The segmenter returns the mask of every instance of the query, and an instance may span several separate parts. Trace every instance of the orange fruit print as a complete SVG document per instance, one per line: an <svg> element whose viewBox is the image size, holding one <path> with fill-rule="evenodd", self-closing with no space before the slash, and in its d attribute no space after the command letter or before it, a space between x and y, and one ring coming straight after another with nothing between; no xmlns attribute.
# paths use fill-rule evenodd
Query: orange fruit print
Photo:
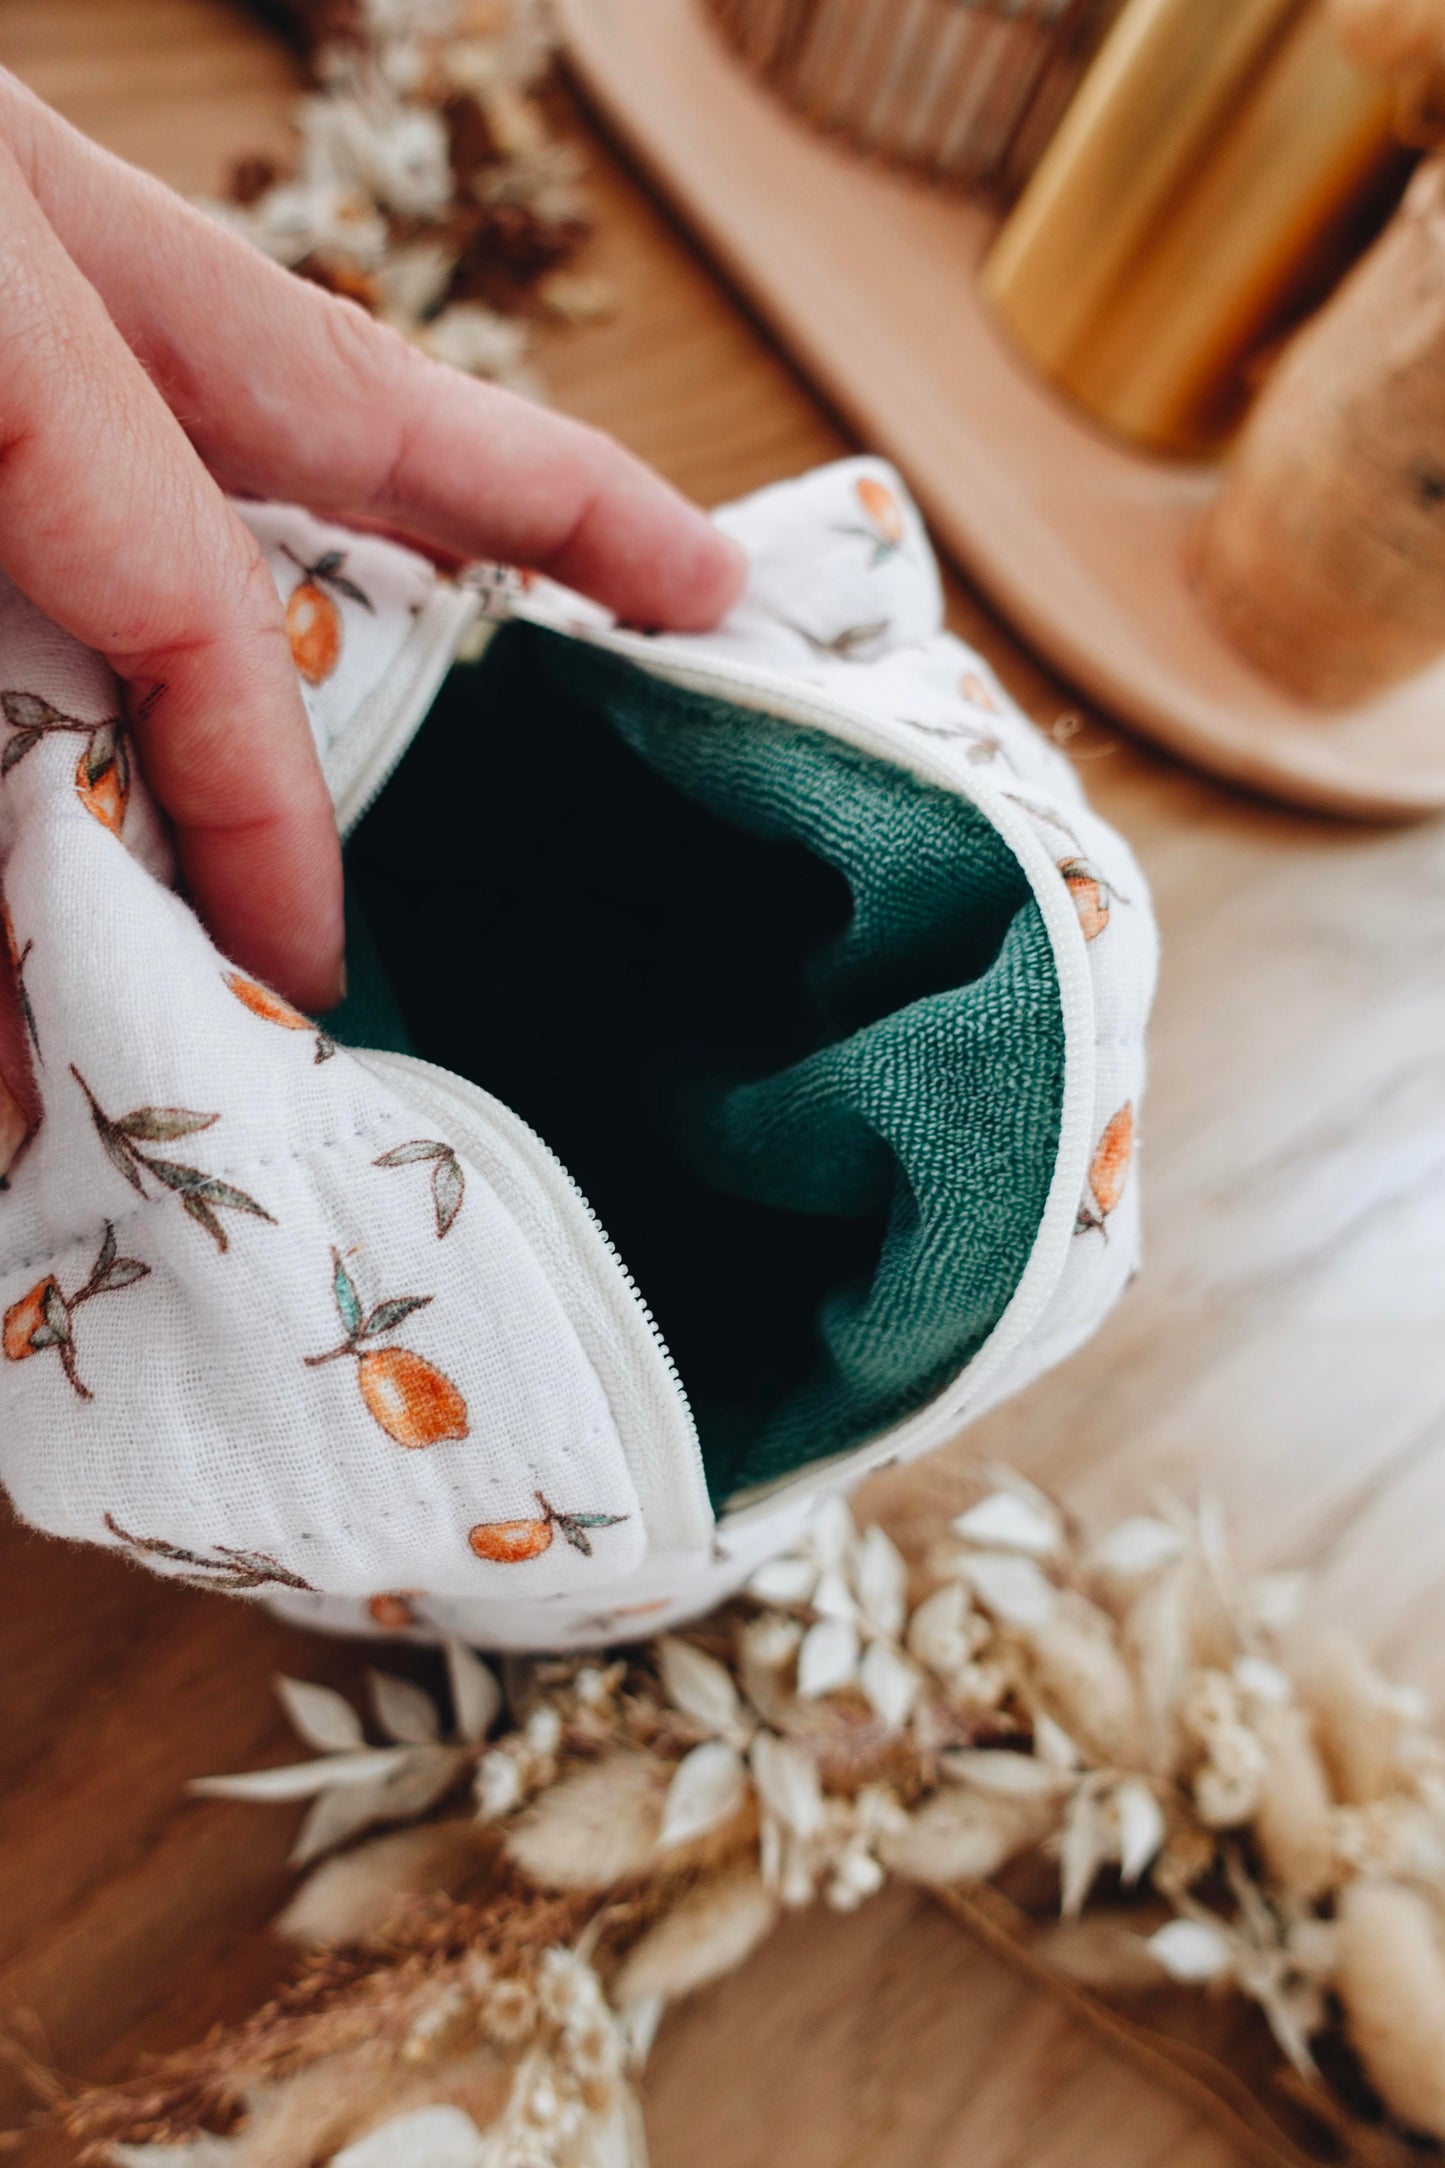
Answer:
<svg viewBox="0 0 1445 2168"><path fill-rule="evenodd" d="M1110 891L1102 876L1083 858L1071 858L1061 862L1059 870L1072 896L1086 943L1095 940L1107 927L1110 917Z"/></svg>
<svg viewBox="0 0 1445 2168"><path fill-rule="evenodd" d="M3 1354L10 1361L24 1361L48 1343L42 1337L37 1341L56 1302L64 1303L57 1280L52 1276L48 1276L6 1311L3 1323Z"/></svg>
<svg viewBox="0 0 1445 2168"><path fill-rule="evenodd" d="M1121 1200L1125 1190L1135 1142L1135 1123L1132 1103L1126 1103L1110 1120L1099 1139L1090 1168L1089 1183L1096 1211L1083 1206L1076 1222L1076 1232L1096 1230L1107 1236L1106 1222Z"/></svg>
<svg viewBox="0 0 1445 2168"><path fill-rule="evenodd" d="M874 477L864 476L855 484L855 492L861 505L880 541L890 550L898 548L903 540L904 526L901 509L893 493Z"/></svg>
<svg viewBox="0 0 1445 2168"><path fill-rule="evenodd" d="M256 1017L291 1032L316 1033L315 1063L320 1064L337 1052L335 1042L309 1019L269 989L237 972L224 973L224 982L235 997Z"/></svg>
<svg viewBox="0 0 1445 2168"><path fill-rule="evenodd" d="M862 538L872 546L872 564L875 568L885 562L902 547L906 533L902 508L892 491L874 476L864 475L854 483L854 494L866 521L865 525L845 524L836 528L836 532Z"/></svg>
<svg viewBox="0 0 1445 2168"><path fill-rule="evenodd" d="M113 834L120 836L130 795L130 768L124 742L116 725L104 725L92 734L78 761L75 774L75 788L85 809Z"/></svg>
<svg viewBox="0 0 1445 2168"><path fill-rule="evenodd" d="M309 565L283 544L284 553L303 574L286 603L285 622L292 658L299 673L309 686L319 686L332 675L340 659L343 643L343 618L331 591L370 611L374 608L367 594L343 572L347 554L334 550L327 551Z"/></svg>
<svg viewBox="0 0 1445 2168"><path fill-rule="evenodd" d="M963 697L970 705L996 715L1001 712L998 701L984 679L975 671L966 671L960 680L959 688Z"/></svg>
<svg viewBox="0 0 1445 2168"><path fill-rule="evenodd" d="M550 1548L557 1533L571 1547L587 1558L593 1555L591 1531L618 1525L628 1516L558 1512L538 1490L535 1494L541 1513L538 1517L477 1524L469 1532L469 1545L477 1557L491 1563L506 1564L523 1563L540 1556Z"/></svg>
<svg viewBox="0 0 1445 2168"><path fill-rule="evenodd" d="M333 1293L346 1336L336 1348L303 1359L309 1368L354 1357L363 1401L374 1421L397 1444L409 1450L465 1440L470 1434L467 1404L461 1392L443 1372L409 1349L369 1345L393 1332L406 1318L432 1303L431 1295L388 1298L366 1312L340 1252L333 1249Z"/></svg>
<svg viewBox="0 0 1445 2168"><path fill-rule="evenodd" d="M69 1384L80 1398L88 1401L95 1396L78 1375L74 1346L74 1311L102 1293L118 1291L149 1276L151 1268L140 1260L119 1256L114 1226L107 1222L100 1250L87 1280L72 1296L65 1296L55 1275L47 1275L6 1310L0 1330L0 1350L6 1360L19 1363L47 1350L55 1349Z"/></svg>
<svg viewBox="0 0 1445 2168"><path fill-rule="evenodd" d="M340 614L335 604L317 583L308 579L294 589L287 605L285 623L293 659L301 676L313 687L323 682L333 673L340 656L342 640Z"/></svg>
<svg viewBox="0 0 1445 2168"><path fill-rule="evenodd" d="M470 1546L477 1556L489 1562L509 1564L525 1562L542 1554L551 1547L554 1532L551 1520L546 1517L479 1524L471 1529L469 1537Z"/></svg>
<svg viewBox="0 0 1445 2168"><path fill-rule="evenodd" d="M432 1365L407 1349L391 1348L365 1351L360 1357L359 1378L363 1398L375 1421L394 1441L411 1450L447 1441L461 1441L468 1436L468 1410L463 1396L451 1381Z"/></svg>
<svg viewBox="0 0 1445 2168"><path fill-rule="evenodd" d="M372 1622L388 1631L405 1631L418 1625L418 1616L410 1598L412 1591L391 1591L377 1594L368 1599L366 1608Z"/></svg>
<svg viewBox="0 0 1445 2168"><path fill-rule="evenodd" d="M96 723L65 714L39 695L18 691L0 692L0 712L13 731L0 756L0 781L7 777L43 739L61 732L81 736L85 741L75 769L75 787L83 805L110 833L120 835L131 791L130 758L120 717L112 717Z"/></svg>
<svg viewBox="0 0 1445 2168"><path fill-rule="evenodd" d="M288 1030L305 1031L312 1028L308 1019L268 989L236 972L226 974L226 983L235 996L254 1015Z"/></svg>

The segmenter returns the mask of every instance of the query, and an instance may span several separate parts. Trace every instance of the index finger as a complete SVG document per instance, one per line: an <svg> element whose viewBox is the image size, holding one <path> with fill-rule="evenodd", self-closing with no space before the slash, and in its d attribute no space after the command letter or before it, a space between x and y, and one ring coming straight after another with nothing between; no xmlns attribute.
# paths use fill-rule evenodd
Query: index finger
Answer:
<svg viewBox="0 0 1445 2168"><path fill-rule="evenodd" d="M35 170L46 214L177 411L207 465L231 488L303 502L315 512L379 524L465 558L494 557L544 571L598 598L631 622L687 629L712 625L735 600L746 576L741 554L698 509L612 438L434 361L356 306L293 276L148 177L98 149L13 85L2 85L9 126L46 149Z"/></svg>
<svg viewBox="0 0 1445 2168"><path fill-rule="evenodd" d="M327 1007L338 995L342 941L341 871L334 819L298 688L274 583L259 550L203 468L160 397L44 219L11 154L0 144L0 295L7 335L0 345L0 561L20 588L59 625L104 655L126 685L148 780L176 827L179 858L193 899L219 942L238 961L304 1007Z"/></svg>

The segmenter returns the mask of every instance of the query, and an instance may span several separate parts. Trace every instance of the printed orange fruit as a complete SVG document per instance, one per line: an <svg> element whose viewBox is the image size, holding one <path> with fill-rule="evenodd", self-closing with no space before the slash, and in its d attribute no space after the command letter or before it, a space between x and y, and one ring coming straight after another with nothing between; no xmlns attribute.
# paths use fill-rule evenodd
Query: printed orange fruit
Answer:
<svg viewBox="0 0 1445 2168"><path fill-rule="evenodd" d="M407 1319L432 1304L431 1295L390 1297L366 1311L341 1251L332 1248L333 1294L346 1336L335 1348L303 1358L308 1369L355 1358L360 1389L369 1414L394 1442L411 1450L469 1437L468 1409L463 1395L444 1373L410 1349L369 1344L391 1334Z"/></svg>
<svg viewBox="0 0 1445 2168"><path fill-rule="evenodd" d="M268 988L235 971L223 975L227 987L250 1013L263 1020L291 1032L316 1032L315 1062L319 1064L331 1058L336 1051L336 1042L309 1019Z"/></svg>
<svg viewBox="0 0 1445 2168"><path fill-rule="evenodd" d="M469 1547L480 1558L493 1563L516 1564L538 1557L550 1548L555 1534L560 1533L565 1543L585 1557L593 1556L593 1532L620 1525L628 1516L590 1512L584 1513L558 1511L539 1490L534 1494L541 1510L540 1517L478 1524L469 1531Z"/></svg>
<svg viewBox="0 0 1445 2168"><path fill-rule="evenodd" d="M7 1359L18 1362L38 1352L33 1339L48 1323L47 1313L55 1301L63 1302L57 1280L49 1275L5 1312L0 1344Z"/></svg>
<svg viewBox="0 0 1445 2168"><path fill-rule="evenodd" d="M965 700L975 707L993 714L1000 714L999 704L991 689L976 671L968 671L961 678L959 688Z"/></svg>
<svg viewBox="0 0 1445 2168"><path fill-rule="evenodd" d="M305 579L293 590L286 607L285 624L292 657L298 672L309 685L318 686L332 674L340 657L342 636L340 614L335 603L313 579Z"/></svg>
<svg viewBox="0 0 1445 2168"><path fill-rule="evenodd" d="M554 1536L554 1524L550 1517L478 1524L470 1530L468 1539L472 1551L480 1558L489 1562L508 1564L524 1562L541 1555L551 1546Z"/></svg>
<svg viewBox="0 0 1445 2168"><path fill-rule="evenodd" d="M896 548L903 540L904 526L901 509L892 492L873 476L863 476L855 484L855 493L865 513L883 541Z"/></svg>
<svg viewBox="0 0 1445 2168"><path fill-rule="evenodd" d="M75 789L86 810L108 830L118 836L122 829L129 796L128 765L117 753L95 772L95 755L88 745L78 760L75 775Z"/></svg>
<svg viewBox="0 0 1445 2168"><path fill-rule="evenodd" d="M48 1275L6 1311L0 1326L0 1350L7 1360L19 1362L45 1350L55 1351L71 1388L85 1401L95 1397L78 1375L74 1341L74 1312L99 1295L121 1290L149 1277L151 1267L138 1259L120 1256L113 1223L107 1221L98 1255L86 1282L67 1298L54 1275Z"/></svg>
<svg viewBox="0 0 1445 2168"><path fill-rule="evenodd" d="M373 1622L387 1631L403 1631L417 1625L417 1614L407 1592L395 1591L376 1594L367 1601L367 1611Z"/></svg>
<svg viewBox="0 0 1445 2168"><path fill-rule="evenodd" d="M1085 941L1090 943L1103 932L1109 923L1110 907L1108 890L1101 877L1084 859L1069 859L1061 862L1060 871L1073 899Z"/></svg>
<svg viewBox="0 0 1445 2168"><path fill-rule="evenodd" d="M293 1031L311 1031L314 1027L308 1019L272 991L237 972L225 973L225 983L238 1000L253 1014L282 1028Z"/></svg>
<svg viewBox="0 0 1445 2168"><path fill-rule="evenodd" d="M287 601L285 624L292 656L299 674L309 685L318 686L333 674L341 655L343 636L342 618L333 595L338 595L373 613L371 598L344 572L348 553L328 549L312 563L306 563L284 544L283 552L298 568L303 576Z"/></svg>
<svg viewBox="0 0 1445 2168"><path fill-rule="evenodd" d="M1126 1103L1112 1118L1102 1133L1090 1169L1090 1187L1101 1214L1107 1217L1116 1208L1124 1193L1134 1145L1134 1112L1131 1103Z"/></svg>
<svg viewBox="0 0 1445 2168"><path fill-rule="evenodd" d="M358 1357L361 1392L373 1419L395 1442L409 1449L429 1447L439 1443L464 1440L469 1436L467 1403L455 1385L439 1370L412 1351L402 1348L370 1349Z"/></svg>

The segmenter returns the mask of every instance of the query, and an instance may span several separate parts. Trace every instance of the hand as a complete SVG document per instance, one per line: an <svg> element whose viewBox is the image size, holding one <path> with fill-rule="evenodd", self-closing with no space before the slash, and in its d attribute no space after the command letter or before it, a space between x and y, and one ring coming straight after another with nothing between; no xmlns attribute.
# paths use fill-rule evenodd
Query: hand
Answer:
<svg viewBox="0 0 1445 2168"><path fill-rule="evenodd" d="M741 558L698 511L608 438L433 362L360 310L275 266L147 176L101 152L0 70L0 566L51 618L106 656L119 677L147 781L172 821L187 891L224 952L306 1010L326 1010L340 995L343 938L341 865L336 833L269 570L222 491L300 502L319 514L397 533L438 554L495 558L545 571L645 625L700 629L723 614L743 582Z"/></svg>

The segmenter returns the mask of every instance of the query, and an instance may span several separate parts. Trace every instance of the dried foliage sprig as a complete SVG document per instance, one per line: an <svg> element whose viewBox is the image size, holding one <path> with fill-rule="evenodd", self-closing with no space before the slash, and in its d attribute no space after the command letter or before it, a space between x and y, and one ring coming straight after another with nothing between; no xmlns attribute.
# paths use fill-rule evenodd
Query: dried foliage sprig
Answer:
<svg viewBox="0 0 1445 2168"><path fill-rule="evenodd" d="M576 148L553 139L536 95L551 61L555 36L543 0L298 0L292 10L307 40L316 89L296 111L297 154L288 169L254 156L236 166L229 201L205 206L275 260L367 307L442 361L520 389L537 389L528 361L528 317L581 322L610 312L610 296L603 284L568 267L590 230Z"/></svg>
<svg viewBox="0 0 1445 2168"><path fill-rule="evenodd" d="M1386 1684L1343 1638L1301 1624L1298 1577L1240 1575L1213 1512L1137 1515L1093 1541L1038 1489L1002 1471L984 1497L906 1559L880 1526L859 1530L840 1500L821 1506L804 1549L761 1567L746 1596L697 1628L606 1661L577 1657L509 1666L508 1699L478 1657L450 1650L454 1733L416 1685L373 1677L379 1747L341 1695L286 1681L285 1705L318 1760L198 1786L230 1797L315 1799L296 1856L308 1861L377 1822L410 1820L469 1786L472 1809L377 1838L316 1868L279 1924L312 1952L299 1984L247 2025L161 2067L140 2086L80 2100L68 2120L98 2159L180 2164L243 2168L455 2159L461 2168L560 2168L646 2158L632 2081L668 2004L740 1965L783 1913L817 1901L850 1911L893 1877L946 1890L985 1883L1029 1862L1051 1878L1059 1924L1033 1944L1076 1982L1145 2001L1155 1988L1230 1988L1264 2013L1296 2097L1362 2160L1405 2160L1408 2133L1445 2141L1445 1750L1412 1695Z"/></svg>

